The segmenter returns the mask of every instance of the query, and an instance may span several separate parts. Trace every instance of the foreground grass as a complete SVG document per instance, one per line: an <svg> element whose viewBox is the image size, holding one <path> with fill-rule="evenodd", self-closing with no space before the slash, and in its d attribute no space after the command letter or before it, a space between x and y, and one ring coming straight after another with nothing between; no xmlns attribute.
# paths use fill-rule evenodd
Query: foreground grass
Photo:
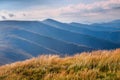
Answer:
<svg viewBox="0 0 120 80"><path fill-rule="evenodd" d="M94 51L90 53L84 53L86 52L79 54L74 55L76 56L69 56L62 58L57 55L49 56L51 55L45 55L35 58L21 62L19 62L3 66L0 67L0 80L120 80L120 49L115 49L117 50L105 51Z"/></svg>

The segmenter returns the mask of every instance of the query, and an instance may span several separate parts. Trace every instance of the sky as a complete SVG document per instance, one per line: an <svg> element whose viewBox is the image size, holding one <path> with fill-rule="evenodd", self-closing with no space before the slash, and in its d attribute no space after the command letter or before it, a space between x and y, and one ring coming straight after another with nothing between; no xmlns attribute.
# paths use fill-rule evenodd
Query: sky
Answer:
<svg viewBox="0 0 120 80"><path fill-rule="evenodd" d="M75 22L88 23L105 22L111 21L114 20L120 19L120 0L0 0L0 20L43 20L49 18L64 22Z"/></svg>

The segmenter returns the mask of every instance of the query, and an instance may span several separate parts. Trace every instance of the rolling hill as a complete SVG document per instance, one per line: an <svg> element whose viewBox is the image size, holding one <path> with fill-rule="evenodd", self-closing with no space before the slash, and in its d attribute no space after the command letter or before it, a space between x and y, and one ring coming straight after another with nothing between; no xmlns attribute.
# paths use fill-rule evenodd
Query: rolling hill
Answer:
<svg viewBox="0 0 120 80"><path fill-rule="evenodd" d="M72 56L61 57L58 55L43 55L36 58L33 58L25 61L19 62L14 63L5 65L0 67L0 80L37 80L74 80L119 80L120 78L120 49L117 49L113 50L108 50L110 51L105 50L101 51L102 50L90 52L86 53L86 52Z"/></svg>
<svg viewBox="0 0 120 80"><path fill-rule="evenodd" d="M116 23L116 21L107 23L100 24L92 24L90 25L77 23L73 23L67 24L69 23L62 23L51 19L47 19L43 21L0 21L0 64L1 65L17 61L19 61L27 59L38 56L38 55L47 54L57 54L62 56L67 55L73 55L76 53L80 53L80 52L96 50L103 49L111 49L120 48L120 34L119 27L117 26L119 23L118 19ZM108 29L107 26L109 24L111 24L111 25ZM97 30L96 25L98 25L98 29L101 28L99 29L101 30ZM115 26L114 28L112 25L112 23ZM105 26L103 26L103 24L107 25Z"/></svg>
<svg viewBox="0 0 120 80"><path fill-rule="evenodd" d="M117 22L115 21L107 23L99 24L93 24L89 25L85 24L75 23L74 22L69 24L63 23L50 19L47 19L42 22L58 28L74 32L86 35L92 36L100 39L107 40L113 42L117 44L120 44L120 27L119 26L120 22L118 19ZM104 37L105 36L107 37Z"/></svg>
<svg viewBox="0 0 120 80"><path fill-rule="evenodd" d="M88 25L84 25L77 23L70 23L70 25L71 25L78 28L78 32L77 30L76 32L84 34L88 34L92 36L96 37L100 39L104 39L115 43L120 44L120 39L119 41L120 37L120 28L118 24L120 24L120 23L117 23L117 27L114 22L114 25L112 25L110 24L105 27L106 26L102 27L104 25L102 24L96 24ZM94 25L98 25L99 26L94 26ZM112 26L112 30L111 28ZM104 37L105 36L107 37Z"/></svg>

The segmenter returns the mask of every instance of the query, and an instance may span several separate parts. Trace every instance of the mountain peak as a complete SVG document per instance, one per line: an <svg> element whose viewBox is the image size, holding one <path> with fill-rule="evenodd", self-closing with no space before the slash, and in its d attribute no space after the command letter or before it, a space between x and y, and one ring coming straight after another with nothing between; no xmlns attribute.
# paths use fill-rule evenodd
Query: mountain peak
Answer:
<svg viewBox="0 0 120 80"><path fill-rule="evenodd" d="M62 22L52 19L49 18L44 20L41 22L46 23L57 23L58 24Z"/></svg>
<svg viewBox="0 0 120 80"><path fill-rule="evenodd" d="M50 22L52 21L52 22L56 21L56 20L48 18L48 19L43 20L43 22L47 22L45 21Z"/></svg>

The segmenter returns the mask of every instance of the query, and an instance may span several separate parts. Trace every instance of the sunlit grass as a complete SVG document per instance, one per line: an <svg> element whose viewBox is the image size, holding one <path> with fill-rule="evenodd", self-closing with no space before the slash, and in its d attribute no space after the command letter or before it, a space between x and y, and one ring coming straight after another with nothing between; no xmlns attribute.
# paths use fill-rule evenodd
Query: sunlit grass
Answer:
<svg viewBox="0 0 120 80"><path fill-rule="evenodd" d="M89 52L88 53L84 52L80 54L77 54L73 56L60 57L59 55L43 55L36 58L32 58L32 59L21 62L17 62L17 63L10 64L3 66L0 67L0 80L120 80L120 49L115 49L117 50L112 50L108 51L106 50L102 51L102 50L97 51Z"/></svg>

